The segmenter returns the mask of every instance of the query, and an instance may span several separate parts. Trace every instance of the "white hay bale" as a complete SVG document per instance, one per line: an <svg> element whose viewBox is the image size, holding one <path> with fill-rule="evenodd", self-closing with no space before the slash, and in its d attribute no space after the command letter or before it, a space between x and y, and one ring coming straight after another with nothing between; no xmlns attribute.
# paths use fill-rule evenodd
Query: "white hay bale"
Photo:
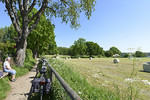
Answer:
<svg viewBox="0 0 150 100"><path fill-rule="evenodd" d="M68 59L68 57L64 58L67 59Z"/></svg>
<svg viewBox="0 0 150 100"><path fill-rule="evenodd" d="M119 63L119 59L114 59L113 62L115 63Z"/></svg>
<svg viewBox="0 0 150 100"><path fill-rule="evenodd" d="M140 58L136 58L137 62L138 61L142 60Z"/></svg>
<svg viewBox="0 0 150 100"><path fill-rule="evenodd" d="M92 60L92 57L90 57L90 60Z"/></svg>
<svg viewBox="0 0 150 100"><path fill-rule="evenodd" d="M58 55L56 58L57 59L59 59Z"/></svg>
<svg viewBox="0 0 150 100"><path fill-rule="evenodd" d="M150 72L150 62L147 62L143 64L143 68L145 72Z"/></svg>

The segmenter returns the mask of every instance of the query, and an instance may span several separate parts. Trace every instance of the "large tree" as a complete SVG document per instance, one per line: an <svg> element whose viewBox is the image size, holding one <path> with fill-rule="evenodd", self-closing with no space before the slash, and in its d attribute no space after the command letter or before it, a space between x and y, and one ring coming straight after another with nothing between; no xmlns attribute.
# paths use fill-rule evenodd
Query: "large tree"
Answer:
<svg viewBox="0 0 150 100"><path fill-rule="evenodd" d="M116 47L111 47L110 49L113 53L114 54L119 54L119 57L121 55L121 51Z"/></svg>
<svg viewBox="0 0 150 100"><path fill-rule="evenodd" d="M55 16L56 17L60 17L62 20L62 22L66 22L70 21L70 24L72 28L77 28L79 25L78 21L79 15L82 11L84 11L86 16L88 17L88 19L90 18L91 14L94 9L95 4L95 0L53 0L55 1L49 0L0 0L0 2L5 3L6 6L5 6L12 22L18 34L17 38L16 36L15 38L17 50L17 58L16 56L17 64L18 66L22 66L24 62L25 58L25 53L27 45L27 37L36 26L39 21L41 14L45 11L47 15L51 17ZM37 5L39 9L37 13L32 16L31 18L28 18L28 14L31 12L34 7L37 7ZM18 10L19 11L21 15L19 19L19 17L17 14ZM30 23L33 22L32 24Z"/></svg>
<svg viewBox="0 0 150 100"><path fill-rule="evenodd" d="M58 53L61 55L69 55L69 48L65 47L57 47Z"/></svg>
<svg viewBox="0 0 150 100"><path fill-rule="evenodd" d="M87 52L91 58L92 55L100 55L104 56L103 52L103 48L98 45L98 44L91 41L87 41L89 42L86 42L87 50Z"/></svg>
<svg viewBox="0 0 150 100"><path fill-rule="evenodd" d="M140 51L136 51L135 54L136 57L144 57L144 53Z"/></svg>
<svg viewBox="0 0 150 100"><path fill-rule="evenodd" d="M81 55L79 56L86 54L86 48L87 48L86 44L86 40L82 38L79 38L78 40L74 42L75 47L74 48L74 49L77 53L77 55Z"/></svg>
<svg viewBox="0 0 150 100"><path fill-rule="evenodd" d="M50 48L49 47L53 45L56 45L54 31L54 25L52 25L50 21L48 20L50 19L47 19L44 13L41 16L41 17L39 21L39 22L36 27L29 35L27 41L28 45L27 48L31 49L33 53L33 56L34 58L41 54L46 54ZM30 16L29 17L33 14L34 14L38 11L35 9L33 9L32 12L33 13L28 15ZM54 47L53 49L55 49Z"/></svg>

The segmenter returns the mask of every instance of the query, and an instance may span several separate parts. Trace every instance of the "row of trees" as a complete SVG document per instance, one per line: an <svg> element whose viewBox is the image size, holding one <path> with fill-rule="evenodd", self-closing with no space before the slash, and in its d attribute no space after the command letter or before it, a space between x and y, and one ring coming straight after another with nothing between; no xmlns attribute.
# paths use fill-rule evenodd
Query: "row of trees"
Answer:
<svg viewBox="0 0 150 100"><path fill-rule="evenodd" d="M93 0L53 0L0 0L0 2L5 4L6 10L5 10L8 14L17 33L17 36L13 39L15 39L16 47L16 62L18 66L23 66L23 65L25 58L26 55L25 54L27 46L27 40L32 31L35 29L43 13L46 14L47 18L51 18L49 19L55 18L57 17L62 19L62 22L66 23L70 22L70 24L71 28L75 28L77 29L79 25L80 27L79 21L80 13L83 12L87 17L89 20L93 11L95 10L94 7L97 1ZM36 13L32 13L32 12L35 6L38 10ZM39 49L34 52L39 51L40 48L37 48ZM34 33L36 34L37 32L35 31ZM41 48L44 49L43 52L45 49L45 48ZM52 45L48 46L51 47L51 46ZM41 33L40 35L42 35Z"/></svg>
<svg viewBox="0 0 150 100"><path fill-rule="evenodd" d="M27 49L31 49L33 54L34 59L37 56L44 54L56 54L57 52L57 46L55 41L54 28L55 28L53 24L51 24L50 20L46 18L45 14L43 13L41 16L41 17L38 24L37 23L37 27L29 34L27 41ZM6 56L6 54L10 54L14 56L16 51L16 46L14 38L15 37L17 36L17 33L13 25L8 26L10 27L5 27L0 29L0 38L1 46L0 50L4 53L1 53ZM6 50L7 46L6 48L7 44L9 49L11 44L13 44L13 49ZM34 8L31 13L32 14L34 14L38 11ZM4 44L5 46L1 45ZM13 53L13 54L11 53L12 51ZM29 16L30 18L30 13Z"/></svg>
<svg viewBox="0 0 150 100"><path fill-rule="evenodd" d="M111 47L110 50L106 51L104 51L102 47L101 47L96 43L95 43L92 41L85 41L87 40L83 38L79 38L78 40L74 42L74 44L69 47L71 48L62 47L58 47L57 49L59 54L64 55L70 55L76 57L81 57L85 55L87 55L91 57L94 56L104 57L104 56L108 57L112 57L112 55L117 54L121 55L119 54L121 54L120 50L115 47Z"/></svg>
<svg viewBox="0 0 150 100"><path fill-rule="evenodd" d="M79 38L77 41L76 40L72 46L69 47L71 48L61 47L57 47L58 53L61 55L70 55L76 57L82 57L86 55L90 56L90 57L94 56L103 57L111 57L116 54L118 54L120 58L121 57L129 57L131 56L129 53L123 53L125 54L121 53L121 51L116 47L111 47L109 50L105 51L104 52L103 48L98 45L98 44L91 41L87 41L83 38ZM134 56L137 57L143 57L145 56L144 53L140 52L142 51L137 51L135 52L137 53L131 55Z"/></svg>

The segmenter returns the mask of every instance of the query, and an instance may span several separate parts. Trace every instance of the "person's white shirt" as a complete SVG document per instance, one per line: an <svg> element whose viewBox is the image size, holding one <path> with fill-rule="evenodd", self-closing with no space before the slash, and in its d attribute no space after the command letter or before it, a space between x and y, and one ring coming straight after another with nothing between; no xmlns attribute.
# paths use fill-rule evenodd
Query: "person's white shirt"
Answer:
<svg viewBox="0 0 150 100"><path fill-rule="evenodd" d="M4 68L11 69L10 64L8 61L5 61L4 64Z"/></svg>

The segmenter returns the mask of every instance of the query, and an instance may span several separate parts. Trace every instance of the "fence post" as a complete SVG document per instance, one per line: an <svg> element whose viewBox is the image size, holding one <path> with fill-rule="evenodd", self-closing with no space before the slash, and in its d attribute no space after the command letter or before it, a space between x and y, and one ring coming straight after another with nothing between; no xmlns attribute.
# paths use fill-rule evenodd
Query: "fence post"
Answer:
<svg viewBox="0 0 150 100"><path fill-rule="evenodd" d="M54 75L51 68L50 71L50 79L52 83L54 80Z"/></svg>

